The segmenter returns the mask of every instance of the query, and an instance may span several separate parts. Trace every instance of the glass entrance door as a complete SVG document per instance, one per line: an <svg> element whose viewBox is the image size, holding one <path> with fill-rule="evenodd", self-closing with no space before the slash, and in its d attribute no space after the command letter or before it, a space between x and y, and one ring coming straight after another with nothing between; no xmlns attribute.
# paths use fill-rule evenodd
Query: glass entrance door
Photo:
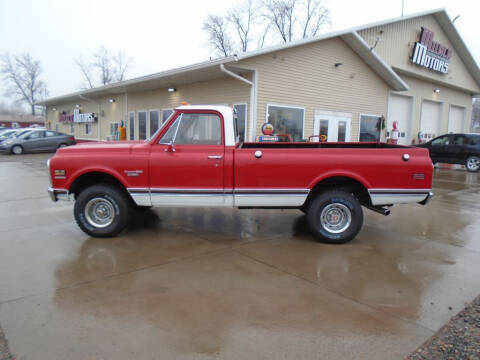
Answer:
<svg viewBox="0 0 480 360"><path fill-rule="evenodd" d="M344 114L340 115L335 115L335 113L330 114L326 114L316 113L315 117L314 126L314 141L318 141L326 136L326 142L346 142L350 141L351 127L351 118L344 116Z"/></svg>

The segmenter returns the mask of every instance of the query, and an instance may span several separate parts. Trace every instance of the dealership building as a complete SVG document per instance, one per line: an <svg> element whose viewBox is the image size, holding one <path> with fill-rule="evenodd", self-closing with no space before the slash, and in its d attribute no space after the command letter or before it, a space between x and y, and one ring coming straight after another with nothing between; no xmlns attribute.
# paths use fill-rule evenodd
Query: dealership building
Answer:
<svg viewBox="0 0 480 360"><path fill-rule="evenodd" d="M40 104L46 105L46 126L85 140L108 140L114 138L119 124L123 121L127 130L127 139L138 140L147 138L157 130L174 109L184 101L193 104L229 104L237 109L238 127L245 141L254 141L261 132L262 125L266 122L272 123L277 133L288 134L296 141L311 140L317 141L322 134L329 141L384 141L389 137L394 121L398 122L399 143L404 144L427 140L446 132L468 132L470 125L472 98L480 94L480 69L445 11L441 9L401 17L298 41L183 67L100 87L48 99Z"/></svg>

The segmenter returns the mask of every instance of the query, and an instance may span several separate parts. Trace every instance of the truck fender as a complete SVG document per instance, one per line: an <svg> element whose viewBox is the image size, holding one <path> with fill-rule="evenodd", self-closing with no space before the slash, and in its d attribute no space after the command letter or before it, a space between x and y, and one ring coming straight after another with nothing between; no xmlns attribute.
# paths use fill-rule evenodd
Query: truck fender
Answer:
<svg viewBox="0 0 480 360"><path fill-rule="evenodd" d="M82 168L73 173L69 178L68 182L66 184L66 189L70 189L73 183L80 177L88 173L94 173L92 172L103 173L109 175L113 177L117 180L126 188L128 187L128 184L126 183L124 178L115 170L111 168L105 167L89 167L87 168Z"/></svg>
<svg viewBox="0 0 480 360"><path fill-rule="evenodd" d="M315 178L308 186L308 187L311 191L316 185L325 180L330 178L339 177L344 177L349 178L358 182L363 185L366 190L370 189L371 187L370 183L364 178L355 173L348 171L343 170L341 171L333 171L325 173Z"/></svg>

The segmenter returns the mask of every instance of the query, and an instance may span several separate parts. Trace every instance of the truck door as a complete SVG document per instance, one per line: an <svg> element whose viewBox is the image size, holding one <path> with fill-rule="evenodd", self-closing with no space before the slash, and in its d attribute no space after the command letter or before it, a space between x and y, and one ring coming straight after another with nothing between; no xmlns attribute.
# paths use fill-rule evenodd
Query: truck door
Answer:
<svg viewBox="0 0 480 360"><path fill-rule="evenodd" d="M233 198L233 194L224 194L224 144L223 119L219 113L212 111L196 112L186 111L177 116L167 131L158 142L152 146L150 158L150 191L152 204L158 206L220 206L224 204L228 204L227 197Z"/></svg>

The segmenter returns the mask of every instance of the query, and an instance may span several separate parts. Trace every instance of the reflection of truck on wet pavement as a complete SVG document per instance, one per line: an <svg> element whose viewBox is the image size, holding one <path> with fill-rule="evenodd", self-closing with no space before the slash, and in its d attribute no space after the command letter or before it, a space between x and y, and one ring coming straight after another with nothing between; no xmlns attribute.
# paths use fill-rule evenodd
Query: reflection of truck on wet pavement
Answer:
<svg viewBox="0 0 480 360"><path fill-rule="evenodd" d="M76 221L82 230L92 236L115 236L128 225L130 211L154 206L173 207L213 207L260 208L297 208L305 212L308 225L315 236L324 241L340 244L353 239L362 227L363 219L362 205L385 215L389 214L388 206L399 203L427 203L431 196L433 167L426 149L379 143L244 143L239 141L234 114L231 108L223 106L183 106L178 108L159 130L148 140L83 144L59 150L48 162L52 185L49 192L52 199L75 199L74 213Z"/></svg>

